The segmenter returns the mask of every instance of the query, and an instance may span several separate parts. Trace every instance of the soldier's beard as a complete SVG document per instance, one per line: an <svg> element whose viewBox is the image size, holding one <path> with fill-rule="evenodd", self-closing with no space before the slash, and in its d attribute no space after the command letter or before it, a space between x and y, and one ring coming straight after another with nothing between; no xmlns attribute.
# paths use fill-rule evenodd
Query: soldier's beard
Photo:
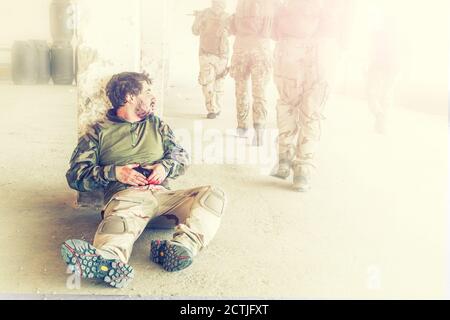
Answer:
<svg viewBox="0 0 450 320"><path fill-rule="evenodd" d="M155 104L156 103L152 102L147 105L141 100L139 100L138 104L135 109L135 114L141 119L143 119L149 115L154 114Z"/></svg>

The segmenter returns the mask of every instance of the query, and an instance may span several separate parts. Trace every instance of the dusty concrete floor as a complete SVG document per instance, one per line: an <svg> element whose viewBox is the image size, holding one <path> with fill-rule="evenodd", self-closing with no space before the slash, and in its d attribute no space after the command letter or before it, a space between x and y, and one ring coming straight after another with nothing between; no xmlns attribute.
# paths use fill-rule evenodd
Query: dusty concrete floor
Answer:
<svg viewBox="0 0 450 320"><path fill-rule="evenodd" d="M68 275L59 253L59 245L68 238L83 238L91 241L100 218L97 211L74 208L75 193L67 187L64 175L76 138L75 87L24 87L1 85L0 89L1 104L0 111L0 170L0 294L83 295L116 295L157 298L213 297L218 298L442 298L446 291L447 191L447 118L412 112L401 108L393 110L389 135L380 137L372 132L372 120L363 101L334 96L328 107L312 192L299 194L289 190L289 183L271 178L256 164L201 164L200 157L194 156L195 165L171 186L178 188L209 184L221 186L229 196L228 207L221 227L214 242L197 257L192 267L178 273L166 273L147 259L150 239L159 237L170 238L170 232L148 231L137 241L130 263L136 268L136 279L127 289L119 290L83 280L79 289L71 289L66 286ZM228 96L223 116L218 120L205 122L199 88L173 88L165 119L175 128L192 129L200 123L206 128L226 129L234 127L233 97ZM275 110L270 108L270 126L274 128Z"/></svg>

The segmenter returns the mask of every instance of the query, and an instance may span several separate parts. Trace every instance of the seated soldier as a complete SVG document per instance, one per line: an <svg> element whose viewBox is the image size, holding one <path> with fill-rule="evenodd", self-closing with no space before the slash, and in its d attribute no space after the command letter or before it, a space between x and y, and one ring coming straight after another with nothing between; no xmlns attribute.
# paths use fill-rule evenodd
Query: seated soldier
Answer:
<svg viewBox="0 0 450 320"><path fill-rule="evenodd" d="M156 227L176 227L172 240L152 240L149 250L151 261L160 264L166 271L176 271L184 269L190 265L194 256L212 240L218 230L225 203L224 193L219 189L209 186L199 187L187 190L170 191L166 188L168 178L175 178L184 173L188 163L188 153L177 143L170 127L154 114L156 100L151 91L152 80L146 74L127 72L112 76L105 90L112 105L106 119L97 123L81 138L71 158L70 167L66 175L70 187L81 192L104 188L105 192L105 206L102 212L103 220L99 225L92 245L82 240L67 240L61 247L62 256L71 269L83 277L100 279L114 287L123 288L134 276L134 270L128 263L134 243L149 223Z"/></svg>

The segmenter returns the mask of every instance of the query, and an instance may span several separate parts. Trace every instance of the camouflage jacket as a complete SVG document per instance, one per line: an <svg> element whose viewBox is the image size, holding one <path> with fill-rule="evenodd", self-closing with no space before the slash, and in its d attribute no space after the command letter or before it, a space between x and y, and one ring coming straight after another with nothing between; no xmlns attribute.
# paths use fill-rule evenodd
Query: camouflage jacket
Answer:
<svg viewBox="0 0 450 320"><path fill-rule="evenodd" d="M166 168L167 178L176 178L184 173L189 163L189 157L186 151L176 142L175 137L170 127L157 116L151 115L138 122L131 123L117 117L111 111L107 114L107 119L92 126L85 135L80 138L77 146L72 155L70 162L70 167L66 174L67 181L70 187L81 192L90 191L101 188L105 188L105 203L115 194L131 186L117 181L115 171L116 166L138 163L143 165L160 163ZM167 186L167 180L162 184Z"/></svg>

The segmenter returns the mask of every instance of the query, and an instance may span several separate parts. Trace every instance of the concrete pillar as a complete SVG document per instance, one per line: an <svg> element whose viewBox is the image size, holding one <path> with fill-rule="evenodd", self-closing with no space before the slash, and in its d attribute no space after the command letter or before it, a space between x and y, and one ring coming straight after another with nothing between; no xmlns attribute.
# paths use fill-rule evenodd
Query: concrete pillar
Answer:
<svg viewBox="0 0 450 320"><path fill-rule="evenodd" d="M167 9L170 1L128 0L74 0L77 10L77 25L76 36L77 62L78 108L79 112L78 124L79 134L82 135L89 126L105 117L106 112L110 108L110 104L105 94L105 86L113 74L125 71L148 72L154 80L154 92L159 102L158 113L161 115L166 85L167 69L168 45L165 39L165 29L167 25ZM103 200L102 191L87 193L78 193L78 206L90 206L101 207Z"/></svg>
<svg viewBox="0 0 450 320"><path fill-rule="evenodd" d="M155 1L142 0L141 21L141 68L149 73L154 82L153 89L158 102L158 107L157 114L162 116L164 108L165 95L167 91L168 81L170 49L169 40L170 42L169 19L169 13L173 5L173 0Z"/></svg>

